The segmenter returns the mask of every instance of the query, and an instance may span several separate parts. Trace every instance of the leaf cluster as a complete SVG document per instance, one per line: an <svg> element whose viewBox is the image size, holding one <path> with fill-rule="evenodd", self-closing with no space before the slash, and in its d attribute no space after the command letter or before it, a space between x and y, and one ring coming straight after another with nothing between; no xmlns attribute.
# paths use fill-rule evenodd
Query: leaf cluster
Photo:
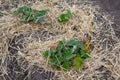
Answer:
<svg viewBox="0 0 120 80"><path fill-rule="evenodd" d="M63 70L67 71L71 69L72 68L74 68L76 70L83 67L83 64L86 60L87 59L90 57L86 52L85 49L85 45L81 43L79 42L81 41L73 40L65 40L63 41L59 41L57 48L55 49L48 50L44 52L43 56L47 59L48 59L48 62L58 70L62 69Z"/></svg>
<svg viewBox="0 0 120 80"><path fill-rule="evenodd" d="M15 12L16 15L21 15L22 16L21 21L24 22L28 22L32 21L36 23L40 22L38 23L43 24L45 23L44 17L46 14L48 10L47 9L38 11L32 9L32 8L28 6L25 6L18 8Z"/></svg>
<svg viewBox="0 0 120 80"><path fill-rule="evenodd" d="M37 10L33 10L31 7L27 6L23 6L19 8L15 11L16 16L17 15L21 15L22 16L21 21L26 23L27 22L31 22L32 21L36 23L44 24L45 23L44 16L47 14L48 10L47 9L38 11ZM69 10L67 10L67 13L62 13L59 17L58 22L63 23L67 22L68 20L69 22L69 19L73 18L73 14L75 14Z"/></svg>
<svg viewBox="0 0 120 80"><path fill-rule="evenodd" d="M68 21L69 21L69 19L73 18L73 11L72 13L69 9L67 12L68 13L62 13L59 18L58 20L60 23L64 23Z"/></svg>

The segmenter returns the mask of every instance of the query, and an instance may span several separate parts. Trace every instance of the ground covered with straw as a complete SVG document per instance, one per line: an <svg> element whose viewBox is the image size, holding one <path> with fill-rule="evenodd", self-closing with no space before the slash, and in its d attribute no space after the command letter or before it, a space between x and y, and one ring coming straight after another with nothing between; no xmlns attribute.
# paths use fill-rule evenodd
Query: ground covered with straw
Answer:
<svg viewBox="0 0 120 80"><path fill-rule="evenodd" d="M18 1L12 0L5 0L1 1L0 0L1 5L0 6L1 11L0 12L0 80L120 80L120 39L116 37L114 30L111 26L115 23L114 22L110 16L104 13L100 13L99 8L100 10L99 6L93 6L91 2L87 1L80 1L74 0L76 1L68 0L44 0L38 1L40 0L32 1L33 0L28 1L22 0ZM62 40L69 40L72 39L78 40L85 43L89 43L91 52L90 55L91 58L84 64L84 68L76 71L72 69L68 72L60 71L57 70L52 67L43 56L43 52L47 50L53 45L59 41ZM45 18L46 23L42 25L38 23L32 23L34 22L26 23L20 22L20 18L19 17L14 15L12 12L19 8L18 7L26 5L33 7L32 8L37 10L48 9L49 11ZM59 23L58 20L57 20L61 13L65 12L68 10L72 10L70 11L74 12L74 17L67 22L65 23Z"/></svg>

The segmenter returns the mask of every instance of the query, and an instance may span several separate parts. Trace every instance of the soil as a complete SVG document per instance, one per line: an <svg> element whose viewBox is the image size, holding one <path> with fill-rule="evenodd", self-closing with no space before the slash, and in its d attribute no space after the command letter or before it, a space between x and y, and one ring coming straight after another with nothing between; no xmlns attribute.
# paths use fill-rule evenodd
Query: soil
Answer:
<svg viewBox="0 0 120 80"><path fill-rule="evenodd" d="M35 65L33 65L30 67L29 67L27 62L24 62L23 65L24 65L24 69L21 67L23 67L20 63L19 65L18 62L16 58L18 56L16 56L12 58L10 57L8 57L7 62L7 68L8 74L3 76L5 77L5 80L50 80L53 78L54 74L53 72L44 70L44 69L39 67ZM0 80L4 80L4 79L1 79L0 77Z"/></svg>
<svg viewBox="0 0 120 80"><path fill-rule="evenodd" d="M115 80L115 78L111 76L112 72L111 74L111 70L110 72L105 66L100 66L97 70L96 68L97 74L93 76L94 79L105 80Z"/></svg>
<svg viewBox="0 0 120 80"><path fill-rule="evenodd" d="M114 30L117 37L120 38L120 0L93 0L91 1L95 4L93 5L99 5L101 9L101 12L105 12L109 14L109 16L110 14L112 18L113 16L114 20L114 24L112 25Z"/></svg>

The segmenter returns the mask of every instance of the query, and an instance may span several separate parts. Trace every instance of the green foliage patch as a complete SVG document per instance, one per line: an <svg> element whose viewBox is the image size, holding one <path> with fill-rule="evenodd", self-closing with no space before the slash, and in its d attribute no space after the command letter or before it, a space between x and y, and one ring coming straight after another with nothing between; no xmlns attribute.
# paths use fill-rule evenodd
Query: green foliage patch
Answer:
<svg viewBox="0 0 120 80"><path fill-rule="evenodd" d="M43 53L44 58L48 59L48 62L58 70L62 70L60 69L67 71L71 69L72 68L74 68L76 70L83 67L83 63L89 58L91 57L87 54L89 53L86 53L85 49L85 45L81 43L79 42L81 41L73 40L65 40L63 41L59 41L57 48L55 49L48 50Z"/></svg>
<svg viewBox="0 0 120 80"><path fill-rule="evenodd" d="M41 11L33 10L31 7L27 6L21 6L23 7L19 7L15 12L14 11L15 15L20 15L22 17L21 20L23 22L28 23L26 22L31 22L31 21L36 23L45 24L45 21L44 16L47 14L48 10L49 9L39 10ZM58 22L63 23L67 22L68 20L69 22L69 19L73 18L73 14L75 14L69 10L67 10L67 13L62 13L59 18L58 21Z"/></svg>
<svg viewBox="0 0 120 80"><path fill-rule="evenodd" d="M15 11L16 16L17 15L21 15L22 16L21 21L26 23L27 22L34 21L32 22L43 24L45 23L44 17L47 13L48 10L47 9L38 11L32 9L32 8L28 6L24 6L19 8Z"/></svg>
<svg viewBox="0 0 120 80"><path fill-rule="evenodd" d="M60 23L64 23L68 21L69 21L69 19L73 18L73 11L72 13L69 9L67 12L68 13L62 13L59 18L58 20Z"/></svg>

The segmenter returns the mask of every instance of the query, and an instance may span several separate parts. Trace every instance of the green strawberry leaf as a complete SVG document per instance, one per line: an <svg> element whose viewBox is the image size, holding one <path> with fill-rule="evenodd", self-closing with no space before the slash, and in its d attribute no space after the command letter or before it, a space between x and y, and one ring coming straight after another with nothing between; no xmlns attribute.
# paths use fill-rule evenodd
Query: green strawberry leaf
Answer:
<svg viewBox="0 0 120 80"><path fill-rule="evenodd" d="M72 53L73 53L77 50L77 46L73 46L70 51Z"/></svg>
<svg viewBox="0 0 120 80"><path fill-rule="evenodd" d="M28 16L24 15L21 20L23 22L27 22Z"/></svg>
<svg viewBox="0 0 120 80"><path fill-rule="evenodd" d="M32 10L31 8L27 6L22 6L24 7L17 8L19 9L15 11L15 14L20 14L31 15L29 14L33 11Z"/></svg>
<svg viewBox="0 0 120 80"><path fill-rule="evenodd" d="M63 70L68 71L66 70L70 70L71 62L65 61L67 62L65 62L62 64Z"/></svg>
<svg viewBox="0 0 120 80"><path fill-rule="evenodd" d="M32 8L29 7L25 9L23 13L25 15L30 16L32 13Z"/></svg>
<svg viewBox="0 0 120 80"><path fill-rule="evenodd" d="M33 16L31 14L30 16L24 15L21 20L21 21L27 23L25 22L29 22L33 20Z"/></svg>
<svg viewBox="0 0 120 80"><path fill-rule="evenodd" d="M39 16L43 16L47 14L48 10L49 9L47 9L39 11Z"/></svg>
<svg viewBox="0 0 120 80"><path fill-rule="evenodd" d="M82 68L84 60L80 57L75 57L73 61L74 69L77 69Z"/></svg>
<svg viewBox="0 0 120 80"><path fill-rule="evenodd" d="M58 61L61 63L66 60L62 57L58 57Z"/></svg>
<svg viewBox="0 0 120 80"><path fill-rule="evenodd" d="M74 70L82 69L83 68L83 64L79 64L81 65L75 65L73 66Z"/></svg>
<svg viewBox="0 0 120 80"><path fill-rule="evenodd" d="M67 11L67 15L69 19L72 18L73 18L73 14L75 14L69 10Z"/></svg>
<svg viewBox="0 0 120 80"><path fill-rule="evenodd" d="M62 23L63 21L63 23L69 21L69 19L73 18L73 13L69 10L68 9L67 13L65 13L61 14L58 20L58 22Z"/></svg>
<svg viewBox="0 0 120 80"><path fill-rule="evenodd" d="M57 20L60 22L67 22L69 19L67 15L65 14L61 14L59 19Z"/></svg>
<svg viewBox="0 0 120 80"><path fill-rule="evenodd" d="M42 17L40 18L39 19L39 23L41 24L45 24L45 21L43 17Z"/></svg>
<svg viewBox="0 0 120 80"><path fill-rule="evenodd" d="M77 54L68 53L64 53L64 56L63 57L67 60L69 60L75 57L76 55Z"/></svg>
<svg viewBox="0 0 120 80"><path fill-rule="evenodd" d="M49 51L45 51L43 54L44 59L45 58L48 58L49 56Z"/></svg>
<svg viewBox="0 0 120 80"><path fill-rule="evenodd" d="M81 58L85 60L89 58L90 58L88 54L86 54L82 49L79 54Z"/></svg>
<svg viewBox="0 0 120 80"><path fill-rule="evenodd" d="M80 45L80 42L76 40L70 40L67 42L67 46L76 46Z"/></svg>
<svg viewBox="0 0 120 80"><path fill-rule="evenodd" d="M34 21L35 23L39 22L41 24L45 24L44 16L46 15L48 10L42 10L40 11L35 13L34 16Z"/></svg>

